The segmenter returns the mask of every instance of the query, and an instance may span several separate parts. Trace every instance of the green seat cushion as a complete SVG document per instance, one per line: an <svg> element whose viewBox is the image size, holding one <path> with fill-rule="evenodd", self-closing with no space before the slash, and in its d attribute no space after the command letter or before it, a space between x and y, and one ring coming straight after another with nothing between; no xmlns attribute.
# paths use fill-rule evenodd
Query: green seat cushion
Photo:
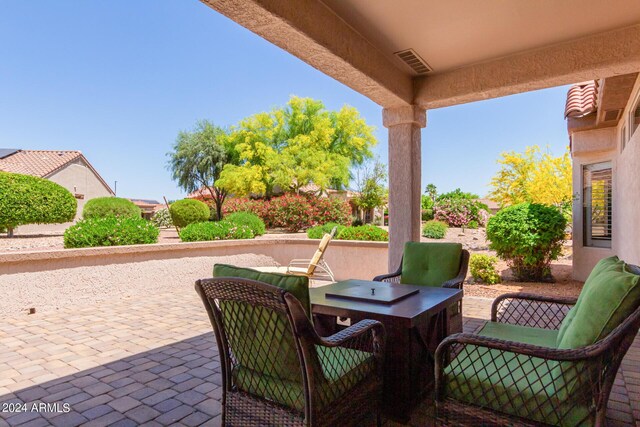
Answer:
<svg viewBox="0 0 640 427"><path fill-rule="evenodd" d="M563 376L558 377L559 369L558 362L475 346L467 345L463 349L445 369L445 392L448 397L474 405L539 422L567 426L578 425L589 418L588 405L567 397L567 393L562 392L564 380ZM541 346L555 347L557 331L494 323L489 323L478 333L484 336Z"/></svg>
<svg viewBox="0 0 640 427"><path fill-rule="evenodd" d="M557 347L565 349L574 349L590 345L604 338L638 308L640 304L640 276L632 273L628 270L625 263L616 257L611 257L602 260L597 264L585 283L576 304L569 312L562 323L558 336Z"/></svg>
<svg viewBox="0 0 640 427"><path fill-rule="evenodd" d="M311 319L311 305L309 291L309 279L305 276L299 276L276 273L270 273L262 272L248 268L244 268L223 264L215 264L213 272L214 277L235 277L259 281L279 287L289 292L297 298L301 303L308 317Z"/></svg>
<svg viewBox="0 0 640 427"><path fill-rule="evenodd" d="M401 276L400 281L404 284L410 284L428 286L441 286L444 282L452 279L456 277L460 268L460 262L462 251L462 245L458 243L431 243L407 242L404 247Z"/></svg>
<svg viewBox="0 0 640 427"><path fill-rule="evenodd" d="M372 354L347 348L315 346L320 368L316 380L319 402L322 407L328 405L335 400L342 397L361 381L370 375L375 366ZM297 381L288 380L264 374L239 366L233 372L234 380L240 390L262 397L298 411L303 411L305 402L301 376Z"/></svg>
<svg viewBox="0 0 640 427"><path fill-rule="evenodd" d="M546 329L507 324L495 322L487 322L478 334L483 336L488 337L534 345L544 347L555 348L558 331Z"/></svg>

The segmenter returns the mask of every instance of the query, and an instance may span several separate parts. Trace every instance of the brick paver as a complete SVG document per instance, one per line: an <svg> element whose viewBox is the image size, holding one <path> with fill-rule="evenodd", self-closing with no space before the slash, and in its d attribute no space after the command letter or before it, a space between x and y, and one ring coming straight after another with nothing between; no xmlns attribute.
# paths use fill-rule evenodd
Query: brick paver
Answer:
<svg viewBox="0 0 640 427"><path fill-rule="evenodd" d="M103 426L112 425L219 425L221 421L221 381L219 359L210 324L200 301L191 286L186 286L182 294L150 295L144 298L118 300L93 306L5 319L0 322L0 404L12 402L11 411L0 412L0 425L20 426L71 425ZM617 426L640 425L640 339L637 338L623 363L612 392L609 407L609 424ZM490 300L476 298L464 298L464 329L468 332L477 331L489 317ZM429 411L425 402L413 415L412 424L423 425Z"/></svg>

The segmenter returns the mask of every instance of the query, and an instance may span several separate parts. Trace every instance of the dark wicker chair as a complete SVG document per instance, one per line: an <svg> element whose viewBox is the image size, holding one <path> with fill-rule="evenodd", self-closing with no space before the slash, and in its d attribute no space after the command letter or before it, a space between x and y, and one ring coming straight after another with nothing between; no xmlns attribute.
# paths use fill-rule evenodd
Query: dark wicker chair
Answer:
<svg viewBox="0 0 640 427"><path fill-rule="evenodd" d="M360 425L379 422L379 405L382 381L382 357L384 353L384 329L381 323L371 320L364 320L329 337L318 336L299 301L291 294L280 288L257 281L227 277L196 281L196 290L202 299L214 329L220 355L223 379L223 425L246 426L311 426Z"/></svg>
<svg viewBox="0 0 640 427"><path fill-rule="evenodd" d="M468 269L469 259L470 256L468 250L462 250L460 261L460 267L457 275L453 278L442 283L440 287L462 289L463 283L466 277ZM372 281L377 281L393 283L400 283L402 272L402 268L404 256L401 260L398 268L395 272L374 277Z"/></svg>
<svg viewBox="0 0 640 427"><path fill-rule="evenodd" d="M553 425L605 425L607 404L612 386L621 361L640 329L640 306L632 314L605 337L591 345L575 349L560 349L511 341L468 333L455 334L445 339L436 350L436 383L435 398L437 423L447 425L540 425L546 423ZM508 294L495 299L490 321L537 328L558 330L563 319L577 299L547 298L526 294ZM638 267L630 266L632 273L640 274Z"/></svg>

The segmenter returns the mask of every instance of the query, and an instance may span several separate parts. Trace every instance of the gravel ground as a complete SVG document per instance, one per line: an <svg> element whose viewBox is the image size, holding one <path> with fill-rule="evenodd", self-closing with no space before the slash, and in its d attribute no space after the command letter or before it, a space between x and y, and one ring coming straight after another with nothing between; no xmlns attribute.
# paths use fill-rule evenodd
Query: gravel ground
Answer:
<svg viewBox="0 0 640 427"><path fill-rule="evenodd" d="M170 292L195 292L193 285L197 279L211 277L214 263L226 263L241 266L271 266L278 265L271 257L253 254L243 254L234 256L182 258L166 260L151 260L142 262L62 269L42 272L12 274L0 276L0 293L3 301L0 305L0 317L13 316L24 314L28 308L35 307L38 313L72 307L80 307L113 300L139 297L150 294Z"/></svg>

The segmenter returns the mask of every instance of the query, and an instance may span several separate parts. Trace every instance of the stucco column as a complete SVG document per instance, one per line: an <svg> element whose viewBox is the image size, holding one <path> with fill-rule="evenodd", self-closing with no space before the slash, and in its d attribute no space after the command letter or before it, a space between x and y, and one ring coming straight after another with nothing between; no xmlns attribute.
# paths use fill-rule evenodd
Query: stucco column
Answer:
<svg viewBox="0 0 640 427"><path fill-rule="evenodd" d="M421 131L426 125L426 110L417 106L405 106L407 107L387 108L383 109L383 125L388 128L389 162L389 230L390 234L389 249L389 271L395 271L399 264L405 241L420 241L421 211Z"/></svg>

